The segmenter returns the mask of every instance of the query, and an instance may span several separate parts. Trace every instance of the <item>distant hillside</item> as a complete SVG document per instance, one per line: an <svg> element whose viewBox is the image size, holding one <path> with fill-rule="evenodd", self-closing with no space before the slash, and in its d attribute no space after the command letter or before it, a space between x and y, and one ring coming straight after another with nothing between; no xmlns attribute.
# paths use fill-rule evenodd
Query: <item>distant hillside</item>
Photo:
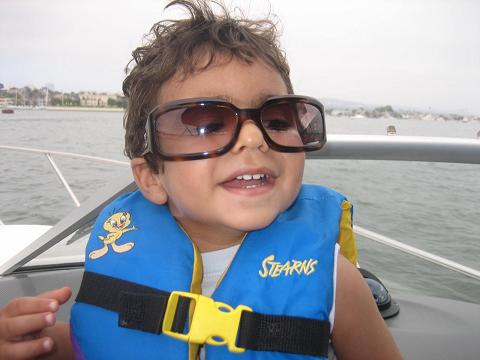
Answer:
<svg viewBox="0 0 480 360"><path fill-rule="evenodd" d="M452 113L448 113L436 111L415 109L411 107L406 107L386 105L375 105L349 101L334 99L330 99L326 98L321 100L325 107L326 114L330 116L335 116L357 118L386 118L407 119L411 119L444 121L453 120L465 122L476 121L480 122L480 116L470 115L464 115Z"/></svg>
<svg viewBox="0 0 480 360"><path fill-rule="evenodd" d="M472 114L468 112L460 110L454 111L448 111L431 108L428 106L423 107L409 106L394 104L368 104L359 102L329 98L319 98L324 105L327 110L355 110L360 109L369 110L369 111L388 106L393 107L397 111L403 113L429 113L439 115L455 115L463 117L465 116L470 117L478 118L480 114Z"/></svg>
<svg viewBox="0 0 480 360"><path fill-rule="evenodd" d="M372 109L379 105L370 105L358 102L349 101L329 98L320 98L321 101L325 107L325 108L330 109L357 109L361 108L368 109Z"/></svg>

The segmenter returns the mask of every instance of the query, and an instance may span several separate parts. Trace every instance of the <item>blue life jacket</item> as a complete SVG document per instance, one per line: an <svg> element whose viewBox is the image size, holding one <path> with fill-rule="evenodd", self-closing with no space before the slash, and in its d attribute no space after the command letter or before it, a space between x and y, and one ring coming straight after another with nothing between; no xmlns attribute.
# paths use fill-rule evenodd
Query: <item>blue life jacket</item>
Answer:
<svg viewBox="0 0 480 360"><path fill-rule="evenodd" d="M246 305L256 313L288 316L328 321L334 299L334 283L335 245L339 236L340 223L346 200L343 195L321 186L303 185L297 198L290 208L280 214L268 227L248 233L212 296L213 300L233 306ZM202 268L200 252L178 225L166 206L153 204L138 191L119 197L101 212L93 229L86 249L85 272L90 274L114 278L168 292L177 291L201 293ZM143 317L148 322L149 309L154 309L156 303L149 300L133 307L129 302L132 295L127 290L125 297L124 315L94 305L76 300L71 312L71 334L74 347L78 359L197 359L198 345L178 340L165 335L136 330L123 326L143 312ZM318 359L319 357L271 351L246 350L238 355L230 352L226 346L206 345L206 359ZM114 292L116 286L112 285L104 294L107 298ZM95 281L90 284L90 288L99 288Z"/></svg>

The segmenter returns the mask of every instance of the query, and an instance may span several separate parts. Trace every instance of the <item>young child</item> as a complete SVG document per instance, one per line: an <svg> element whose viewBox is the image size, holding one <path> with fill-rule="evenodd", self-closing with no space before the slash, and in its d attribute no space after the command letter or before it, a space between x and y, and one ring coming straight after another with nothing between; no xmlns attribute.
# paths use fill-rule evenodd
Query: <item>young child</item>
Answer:
<svg viewBox="0 0 480 360"><path fill-rule="evenodd" d="M71 296L69 288L60 289L32 298L15 299L0 312L0 359L22 359L47 355L53 358L134 358L195 359L201 353L201 358L326 358L330 340L338 359L402 359L400 354L375 305L371 293L354 265L338 252L337 242L351 241L351 207L343 196L327 188L301 185L306 151L319 149L325 142L323 106L313 98L294 96L287 63L278 45L274 26L271 22L232 18L222 6L223 14L215 15L207 1L184 1L170 3L183 6L191 13L189 19L161 22L153 26L151 42L133 52L135 64L122 87L130 102L126 115L126 150L139 191L122 196L102 211L87 246L84 281L72 311L71 334L66 324L55 324L54 312ZM216 304L194 293L202 293L225 305ZM192 337L188 343L181 339L188 330ZM209 343L201 349L197 342Z"/></svg>

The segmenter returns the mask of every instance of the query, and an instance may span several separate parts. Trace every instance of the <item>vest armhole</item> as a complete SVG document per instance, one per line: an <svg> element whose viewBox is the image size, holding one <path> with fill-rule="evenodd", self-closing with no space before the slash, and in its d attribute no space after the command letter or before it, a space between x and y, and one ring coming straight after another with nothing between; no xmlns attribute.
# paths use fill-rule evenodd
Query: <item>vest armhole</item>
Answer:
<svg viewBox="0 0 480 360"><path fill-rule="evenodd" d="M336 296L337 280L337 276L338 258L340 251L340 246L337 244L335 244L334 262L333 277L332 281L333 295L332 306L329 314L330 330L330 336L332 335L334 326L335 318L335 306Z"/></svg>

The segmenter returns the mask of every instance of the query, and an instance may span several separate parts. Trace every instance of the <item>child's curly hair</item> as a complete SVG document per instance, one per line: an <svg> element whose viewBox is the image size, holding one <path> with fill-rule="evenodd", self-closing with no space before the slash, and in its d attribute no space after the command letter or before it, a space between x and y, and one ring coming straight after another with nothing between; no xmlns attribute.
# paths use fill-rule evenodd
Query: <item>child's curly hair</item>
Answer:
<svg viewBox="0 0 480 360"><path fill-rule="evenodd" d="M177 74L184 77L207 68L214 62L219 54L228 58L235 58L250 64L256 59L260 59L279 72L285 83L289 93L294 93L289 74L290 72L284 53L280 48L275 22L265 19L255 21L231 16L223 3L213 0L175 0L167 4L166 8L176 5L186 8L190 15L188 19L174 20L165 20L155 23L147 37L148 43L144 46L138 47L132 52L133 58L129 64L134 64L130 70L128 65L126 70L128 74L123 83L123 91L128 100L128 107L124 117L125 137L125 154L130 158L142 156L145 145L144 135L147 115L156 105L159 90L163 84ZM158 171L157 163L149 153L145 158L154 171ZM215 14L211 6L216 4L221 14Z"/></svg>

